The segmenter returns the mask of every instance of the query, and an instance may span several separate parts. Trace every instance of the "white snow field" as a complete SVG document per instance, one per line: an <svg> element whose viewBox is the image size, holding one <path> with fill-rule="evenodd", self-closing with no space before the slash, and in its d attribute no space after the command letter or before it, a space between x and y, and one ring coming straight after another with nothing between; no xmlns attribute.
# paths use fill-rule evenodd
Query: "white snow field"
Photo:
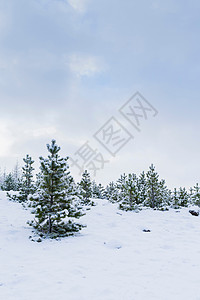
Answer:
<svg viewBox="0 0 200 300"><path fill-rule="evenodd" d="M21 204L7 201L5 192L0 192L0 300L7 300L116 300L165 299L169 300L176 299L200 299L200 217L192 216L186 208L179 211L171 210L167 212L144 210L139 213L119 211L116 206L105 200L95 200L98 205L94 207L80 220L88 226L74 237L65 238L60 241L52 240L46 240L41 243L33 242L29 239L31 228L25 224L27 220L33 217L28 210L24 210ZM148 229L152 232L143 232L143 229Z"/></svg>

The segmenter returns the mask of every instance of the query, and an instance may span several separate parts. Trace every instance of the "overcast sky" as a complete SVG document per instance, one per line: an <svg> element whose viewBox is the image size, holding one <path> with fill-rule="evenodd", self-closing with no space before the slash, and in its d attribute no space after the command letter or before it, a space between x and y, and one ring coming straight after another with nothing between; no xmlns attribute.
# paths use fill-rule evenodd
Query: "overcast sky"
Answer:
<svg viewBox="0 0 200 300"><path fill-rule="evenodd" d="M22 159L28 152L38 164L38 156L47 155L46 144L54 138L62 149L62 155L79 159L76 153L88 140L88 145L110 161L96 174L96 180L104 184L116 179L124 172L140 173L154 163L161 177L165 179L169 187L191 186L200 181L200 148L199 132L200 122L199 114L200 104L199 80L200 76L200 21L199 17L200 5L199 0L145 0L27 0L0 0L0 142L0 167L12 168L18 158L20 164ZM93 136L112 116L118 121L134 139L130 139L114 156ZM141 128L140 132L118 111L138 90L158 112L155 117L150 111L146 120L141 118ZM79 180L79 169L75 166L70 167L72 175Z"/></svg>

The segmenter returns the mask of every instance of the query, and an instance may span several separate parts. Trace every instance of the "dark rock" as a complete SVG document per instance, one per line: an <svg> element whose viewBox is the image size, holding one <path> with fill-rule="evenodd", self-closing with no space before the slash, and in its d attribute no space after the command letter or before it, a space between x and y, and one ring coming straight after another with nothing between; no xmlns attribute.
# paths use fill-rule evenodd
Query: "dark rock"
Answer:
<svg viewBox="0 0 200 300"><path fill-rule="evenodd" d="M194 216L199 216L199 211L189 210L189 213L193 215Z"/></svg>
<svg viewBox="0 0 200 300"><path fill-rule="evenodd" d="M143 232L151 232L151 230L147 229L143 229Z"/></svg>

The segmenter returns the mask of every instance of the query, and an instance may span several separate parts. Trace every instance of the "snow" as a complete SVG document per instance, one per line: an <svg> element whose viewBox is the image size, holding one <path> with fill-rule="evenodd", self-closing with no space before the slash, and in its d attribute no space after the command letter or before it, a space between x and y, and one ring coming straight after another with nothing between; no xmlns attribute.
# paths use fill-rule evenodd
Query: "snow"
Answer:
<svg viewBox="0 0 200 300"><path fill-rule="evenodd" d="M84 217L79 220L88 226L74 237L65 238L60 241L46 240L41 243L33 242L29 239L32 229L25 223L32 218L29 210L24 210L21 204L7 201L5 192L0 192L0 299L13 300L47 300L101 300L130 300L157 299L161 300L184 299L200 299L200 287L199 283L200 265L200 217L193 216L189 213L189 209L162 211L144 210L139 213L119 211L116 205L112 204L105 200L95 200L97 206L91 208ZM143 233L144 229L152 231Z"/></svg>

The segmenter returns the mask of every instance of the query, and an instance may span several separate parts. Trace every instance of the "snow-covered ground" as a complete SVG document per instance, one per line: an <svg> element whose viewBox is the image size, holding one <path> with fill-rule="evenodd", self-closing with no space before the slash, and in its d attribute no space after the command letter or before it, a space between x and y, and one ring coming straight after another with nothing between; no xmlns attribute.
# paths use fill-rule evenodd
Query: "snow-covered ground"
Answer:
<svg viewBox="0 0 200 300"><path fill-rule="evenodd" d="M40 243L30 241L31 229L25 222L32 217L29 211L23 209L21 205L7 200L4 192L0 192L0 299L5 300L93 300L135 300L143 299L147 300L154 299L165 300L180 299L200 299L200 217L196 217L189 214L188 209L183 209L179 212L172 210L165 212L146 210L139 213L119 211L116 206L105 200L97 200L97 206L93 207L80 221L88 225L75 237L66 238L60 241L46 240ZM143 229L148 229L152 232L143 232Z"/></svg>

